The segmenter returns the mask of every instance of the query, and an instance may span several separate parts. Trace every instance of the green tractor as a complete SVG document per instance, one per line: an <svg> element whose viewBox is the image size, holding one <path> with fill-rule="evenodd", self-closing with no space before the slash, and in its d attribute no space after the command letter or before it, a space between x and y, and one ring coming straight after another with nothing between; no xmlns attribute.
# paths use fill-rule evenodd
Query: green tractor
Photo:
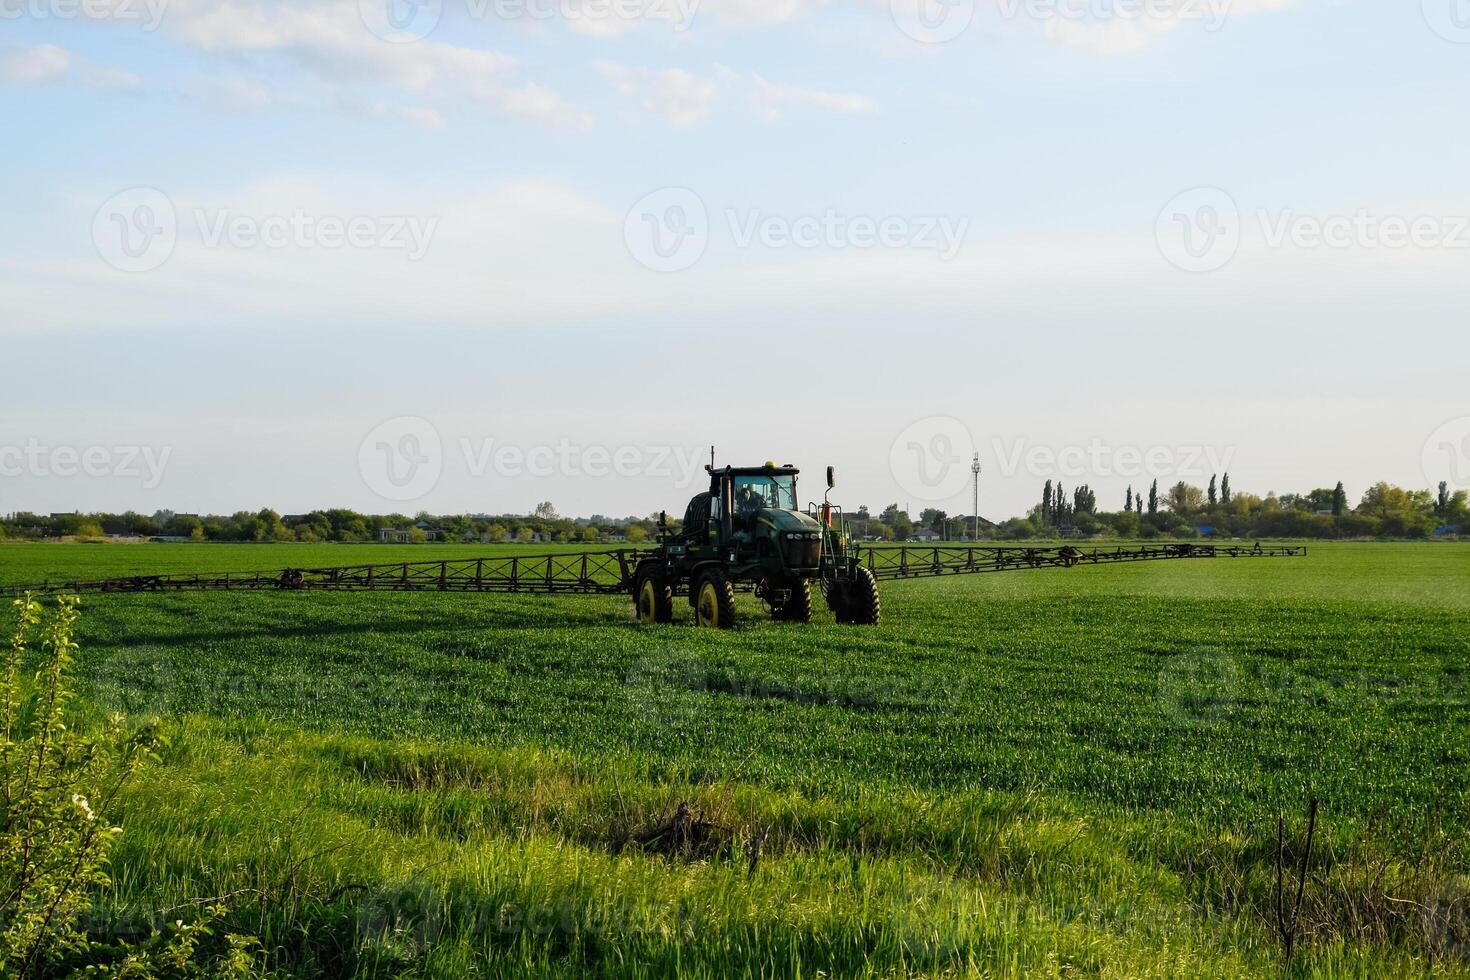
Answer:
<svg viewBox="0 0 1470 980"><path fill-rule="evenodd" d="M774 620L805 623L813 618L812 584L815 580L838 623L876 625L881 615L880 598L873 572L861 565L842 529L841 511L825 499L819 509L814 502L804 512L798 507L796 467L769 464L753 468L707 466L711 489L690 500L680 532L672 533L663 514L657 554L639 561L633 577L633 596L638 620L649 624L671 622L675 596L687 596L699 625L726 629L734 626L736 591L750 591L767 605ZM833 467L827 467L828 496L835 483Z"/></svg>

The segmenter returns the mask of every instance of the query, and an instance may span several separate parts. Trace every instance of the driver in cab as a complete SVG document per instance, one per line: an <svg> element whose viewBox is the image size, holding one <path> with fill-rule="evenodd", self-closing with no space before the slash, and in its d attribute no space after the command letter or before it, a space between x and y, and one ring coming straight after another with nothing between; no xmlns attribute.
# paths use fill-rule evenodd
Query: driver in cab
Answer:
<svg viewBox="0 0 1470 980"><path fill-rule="evenodd" d="M743 524L747 527L753 527L755 518L760 509L767 505L764 497L757 488L748 484L741 487L736 496L736 513Z"/></svg>

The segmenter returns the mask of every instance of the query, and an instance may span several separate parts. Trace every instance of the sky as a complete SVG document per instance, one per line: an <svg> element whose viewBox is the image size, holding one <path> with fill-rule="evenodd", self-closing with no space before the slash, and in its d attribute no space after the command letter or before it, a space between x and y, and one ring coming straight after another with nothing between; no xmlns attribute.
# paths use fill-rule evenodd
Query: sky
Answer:
<svg viewBox="0 0 1470 980"><path fill-rule="evenodd" d="M682 512L714 444L719 463L791 462L805 469L804 497L819 496L821 466L837 466L835 502L972 512L972 462L978 454L980 513L994 520L1026 512L1048 479L1092 486L1104 510L1121 508L1126 490L1229 472L1236 490L1302 492L1342 480L1354 499L1373 482L1470 487L1470 194L1470 0L0 0L0 216L0 511L306 511L336 505L374 512L521 513L548 499L565 515Z"/></svg>

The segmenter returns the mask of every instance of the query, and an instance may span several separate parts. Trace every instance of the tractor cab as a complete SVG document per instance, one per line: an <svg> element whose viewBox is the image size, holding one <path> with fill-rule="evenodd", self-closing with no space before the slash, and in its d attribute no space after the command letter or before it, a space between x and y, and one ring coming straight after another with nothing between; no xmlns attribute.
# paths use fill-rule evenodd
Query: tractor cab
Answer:
<svg viewBox="0 0 1470 980"><path fill-rule="evenodd" d="M728 559L769 557L783 551L789 537L819 545L811 550L820 552L821 528L812 517L799 511L797 492L798 468L769 463L762 467L707 469L710 475L710 490L692 499L686 511L683 529L684 541L692 551L709 549ZM813 554L810 567L817 565Z"/></svg>

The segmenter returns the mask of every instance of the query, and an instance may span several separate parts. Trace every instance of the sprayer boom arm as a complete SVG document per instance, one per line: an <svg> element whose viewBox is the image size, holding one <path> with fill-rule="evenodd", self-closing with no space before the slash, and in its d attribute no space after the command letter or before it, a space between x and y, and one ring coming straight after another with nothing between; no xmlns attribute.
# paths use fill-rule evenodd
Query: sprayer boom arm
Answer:
<svg viewBox="0 0 1470 980"><path fill-rule="evenodd" d="M628 594L639 561L658 554L650 549L623 549L614 551L373 564L263 572L148 574L87 581L51 582L0 588L0 595L143 593L198 591L421 591L560 594ZM1305 546L1224 546L1209 544L1167 544L1086 549L1074 547L872 547L859 549L860 562L879 579L897 579L1160 560L1289 557L1306 555Z"/></svg>

